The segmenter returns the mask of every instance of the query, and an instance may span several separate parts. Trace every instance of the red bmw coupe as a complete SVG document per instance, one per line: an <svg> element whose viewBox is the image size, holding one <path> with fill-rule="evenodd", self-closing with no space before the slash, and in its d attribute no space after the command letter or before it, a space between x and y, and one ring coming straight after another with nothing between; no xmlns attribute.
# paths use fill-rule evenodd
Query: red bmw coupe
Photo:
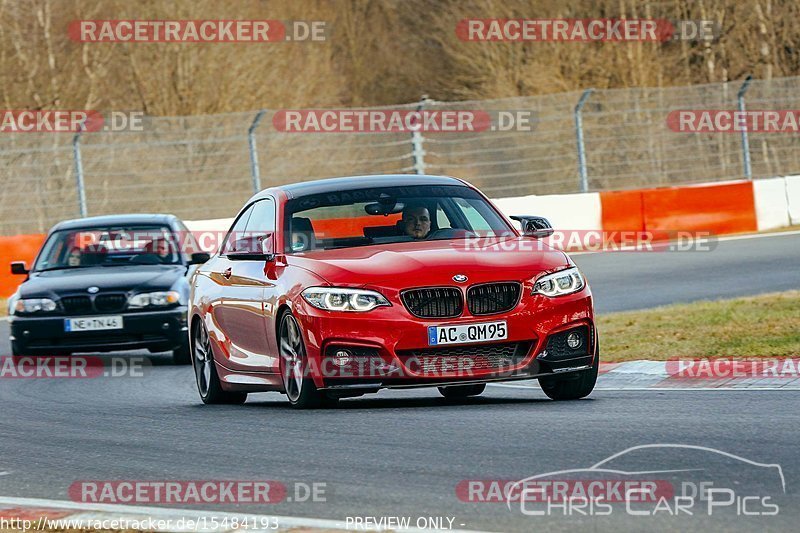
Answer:
<svg viewBox="0 0 800 533"><path fill-rule="evenodd" d="M341 398L358 396L384 388L436 387L448 399L482 394L487 383L536 378L549 398L563 400L583 398L593 390L598 374L599 354L590 289L584 277L565 253L550 248L540 240L553 232L547 220L533 216L518 216L521 232L477 189L456 177L395 175L336 178L268 188L251 198L237 216L218 252L194 273L190 285L189 331L198 390L204 403L243 403L250 392L281 391L296 408L333 405Z"/></svg>

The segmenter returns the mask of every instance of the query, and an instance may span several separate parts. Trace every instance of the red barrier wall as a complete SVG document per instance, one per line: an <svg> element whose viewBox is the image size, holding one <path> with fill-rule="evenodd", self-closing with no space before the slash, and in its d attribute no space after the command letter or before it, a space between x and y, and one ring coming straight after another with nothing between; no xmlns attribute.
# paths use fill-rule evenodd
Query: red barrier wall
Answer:
<svg viewBox="0 0 800 533"><path fill-rule="evenodd" d="M645 229L654 233L656 239L665 238L676 231L707 232L714 234L725 234L757 231L757 223L752 181L725 184L643 190L644 220Z"/></svg>
<svg viewBox="0 0 800 533"><path fill-rule="evenodd" d="M353 218L333 218L329 219L315 220L313 224L315 233L318 238L339 238L359 236L364 236L363 228L371 226L389 226L394 225L401 217L400 213L384 217L371 215Z"/></svg>
<svg viewBox="0 0 800 533"><path fill-rule="evenodd" d="M0 297L8 298L14 292L19 284L24 280L24 276L12 275L10 272L10 263L13 261L26 261L29 268L45 238L45 234L35 234L33 235L0 236Z"/></svg>
<svg viewBox="0 0 800 533"><path fill-rule="evenodd" d="M630 191L600 192L602 229L607 232L622 231L630 231L639 232L645 230L643 196L640 190Z"/></svg>
<svg viewBox="0 0 800 533"><path fill-rule="evenodd" d="M652 233L654 240L662 240L674 237L676 231L697 232L708 232L712 234L725 234L758 231L752 182L737 182L691 187L679 187L610 192L601 192L602 223L604 231L647 231Z"/></svg>

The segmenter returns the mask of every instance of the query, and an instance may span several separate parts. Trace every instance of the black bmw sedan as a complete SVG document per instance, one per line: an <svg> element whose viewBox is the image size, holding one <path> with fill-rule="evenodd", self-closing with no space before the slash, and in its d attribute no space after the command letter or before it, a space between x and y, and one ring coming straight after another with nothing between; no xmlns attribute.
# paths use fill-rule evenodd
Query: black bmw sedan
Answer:
<svg viewBox="0 0 800 533"><path fill-rule="evenodd" d="M194 238L181 221L173 215L136 214L94 217L61 222L51 229L31 268L23 262L12 262L11 273L28 276L9 300L12 356L60 355L78 352L102 352L122 350L147 349L152 352L171 351L176 364L190 363L186 317L189 288L188 279L196 265L208 261L208 254L200 252Z"/></svg>

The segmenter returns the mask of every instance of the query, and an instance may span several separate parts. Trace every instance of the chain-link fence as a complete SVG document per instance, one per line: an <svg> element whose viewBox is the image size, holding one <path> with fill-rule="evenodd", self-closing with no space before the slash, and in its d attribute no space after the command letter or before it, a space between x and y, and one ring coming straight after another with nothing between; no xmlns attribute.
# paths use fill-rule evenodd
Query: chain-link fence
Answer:
<svg viewBox="0 0 800 533"><path fill-rule="evenodd" d="M274 111L265 111L255 126L256 112L184 117L145 117L140 131L85 133L79 136L62 133L1 133L0 164L3 186L0 192L0 234L41 233L60 220L81 216L81 203L88 215L135 212L171 212L187 220L231 217L253 192L254 183L264 187L331 176L420 172L464 177L493 197L632 188L739 179L749 176L744 154L749 154L751 178L800 173L800 138L786 133L749 133L746 142L739 133L678 133L667 127L667 114L680 109L734 110L745 102L748 110L800 110L800 77L753 81L740 99L742 82L684 87L601 90L493 100L445 103L429 101L381 109L412 110L422 106L427 110L531 111L533 127L528 131L497 131L413 134L407 133L282 133L273 126ZM585 99L579 113L575 108L583 95ZM78 184L83 181L83 202Z"/></svg>

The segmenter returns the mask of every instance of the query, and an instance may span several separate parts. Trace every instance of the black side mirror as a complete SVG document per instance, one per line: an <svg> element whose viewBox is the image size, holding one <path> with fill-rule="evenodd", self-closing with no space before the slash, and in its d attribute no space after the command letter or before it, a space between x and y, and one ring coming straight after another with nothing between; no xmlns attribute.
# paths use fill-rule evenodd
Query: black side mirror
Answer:
<svg viewBox="0 0 800 533"><path fill-rule="evenodd" d="M24 261L16 261L11 263L11 273L15 275L27 275L29 272Z"/></svg>
<svg viewBox="0 0 800 533"><path fill-rule="evenodd" d="M189 265L202 264L206 262L210 259L210 254L205 252L196 252L191 254Z"/></svg>
<svg viewBox="0 0 800 533"><path fill-rule="evenodd" d="M550 223L546 218L535 216L511 216L510 218L520 222L522 231L524 235L536 238L545 238L552 235L555 232Z"/></svg>

